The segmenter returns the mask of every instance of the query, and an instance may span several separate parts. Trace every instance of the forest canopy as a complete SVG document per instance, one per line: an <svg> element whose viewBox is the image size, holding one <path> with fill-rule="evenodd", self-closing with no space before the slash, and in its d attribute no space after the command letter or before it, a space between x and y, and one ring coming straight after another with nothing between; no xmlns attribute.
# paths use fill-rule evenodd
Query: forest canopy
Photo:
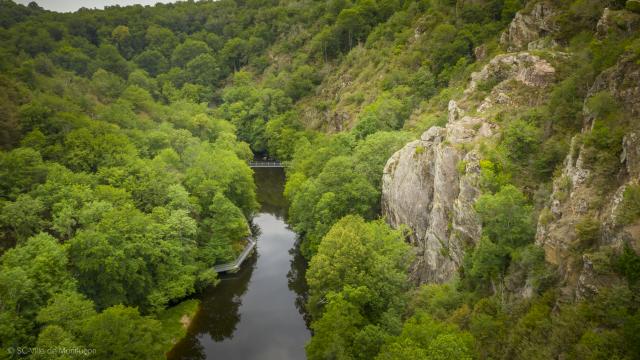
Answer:
<svg viewBox="0 0 640 360"><path fill-rule="evenodd" d="M594 195L588 212L603 206L610 180L627 176L621 164L625 135L637 127L637 119L606 89L589 92L597 76L624 60L629 69L640 63L638 0L554 0L553 31L543 31L551 44L525 50L557 67L543 103L527 102L519 107L508 101L540 95L519 93L517 86L495 89L505 78L477 82L472 93L463 90L471 78L495 57L511 51L499 41L518 11L530 12L537 0L290 0L183 1L152 6L117 6L65 14L0 0L0 358L16 358L6 350L18 346L92 346L100 359L157 359L167 352L159 314L168 307L219 281L212 267L235 258L250 233L250 221L258 208L253 173L247 163L255 156L276 158L287 163L285 196L289 202L288 224L301 236L300 250L308 262L306 307L314 334L306 348L309 359L634 359L640 357L640 255L629 245L617 253L597 243L613 227L587 215L571 223L571 267L590 266L611 281L600 291L570 302L558 269L545 261L545 252L535 243L536 228L555 218L549 202L566 200L572 182L561 172L564 162L579 160L571 148L581 148L580 162L593 176ZM413 262L418 255L409 227L392 228L383 217L382 191L384 166L394 153L435 125L445 130L450 113L449 100L462 97L478 104L500 93L508 109L486 115L496 136L476 146L478 198L470 207L479 222L479 242L466 244L452 280L439 284L412 283ZM637 182L619 192L615 213L623 227L638 224L640 191ZM606 10L615 15L607 31L599 20ZM452 213L440 219L452 235L455 231ZM462 159L452 171L464 174L468 164ZM452 257L444 246L435 256ZM418 158L426 149L417 145L413 155Z"/></svg>

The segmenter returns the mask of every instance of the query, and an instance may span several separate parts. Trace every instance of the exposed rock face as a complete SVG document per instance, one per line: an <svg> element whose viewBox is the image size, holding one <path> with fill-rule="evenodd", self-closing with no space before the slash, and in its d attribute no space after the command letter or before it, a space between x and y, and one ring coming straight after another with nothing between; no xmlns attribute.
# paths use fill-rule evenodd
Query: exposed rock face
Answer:
<svg viewBox="0 0 640 360"><path fill-rule="evenodd" d="M526 13L521 11L517 13L507 29L501 36L500 43L510 51L514 51L527 49L529 44L538 40L555 29L555 25L553 23L554 9L550 3L543 1L534 5L530 12ZM531 50L540 48L541 43L537 43Z"/></svg>
<svg viewBox="0 0 640 360"><path fill-rule="evenodd" d="M608 91L617 99L626 106L633 116L640 116L640 66L634 61L623 57L617 64L601 73L598 77L589 91L589 96L592 96L601 91Z"/></svg>
<svg viewBox="0 0 640 360"><path fill-rule="evenodd" d="M487 46L484 44L474 48L474 56L476 60L480 61L485 59L487 55Z"/></svg>
<svg viewBox="0 0 640 360"><path fill-rule="evenodd" d="M420 138L406 145L389 159L384 169L382 189L382 200L383 212L391 226L407 225L412 231L410 240L416 249L417 257L412 267L411 277L418 283L431 282L445 282L455 275L463 260L465 246L477 243L481 234L481 225L472 205L480 194L478 186L480 171L478 150L476 146L479 140L493 136L496 131L496 126L482 117L467 115L468 111L452 99L448 109L448 122L445 127L431 127ZM488 82L499 85L506 82L516 82L526 88L544 87L553 81L555 70L549 63L527 52L497 56L478 73L472 74L472 79L460 103L470 103L469 96L473 94L480 83Z"/></svg>
<svg viewBox="0 0 640 360"><path fill-rule="evenodd" d="M465 91L466 94L476 91L479 85L491 81L503 81L508 79L512 79L520 82L528 86L537 87L543 86L551 82L555 75L555 69L545 60L528 52L522 52L499 55L492 59L481 71L473 73L468 87Z"/></svg>
<svg viewBox="0 0 640 360"><path fill-rule="evenodd" d="M605 8L602 15L597 24L596 29L596 37L600 39L606 38L611 32L626 33L627 35L632 34L637 31L640 24L640 15L624 10L612 10Z"/></svg>
<svg viewBox="0 0 640 360"><path fill-rule="evenodd" d="M616 222L617 209L625 189L630 184L640 182L640 133L636 131L628 134L623 138L620 170L617 176L606 181L612 187L608 189L598 188L592 181L595 175L584 163L584 147L574 137L570 153L565 160L561 176L555 179L548 212L542 214L538 226L536 237L536 243L544 248L547 261L558 265L567 288L572 289L575 297L580 298L596 293L600 284L605 284L610 281L595 272L590 255L584 253L580 260L571 254L572 245L577 244L576 225L585 218L591 218L602 224L600 239L594 248L607 248L617 251L626 243L640 251L640 239L634 227L622 227ZM608 91L632 117L640 116L640 65L622 58L614 67L602 72L597 78L589 92L590 97L602 91ZM591 131L594 117L585 105L583 134Z"/></svg>
<svg viewBox="0 0 640 360"><path fill-rule="evenodd" d="M412 241L418 250L417 260L413 267L412 278L419 282L442 282L451 278L461 263L463 255L463 246L465 241L475 242L480 236L480 226L472 207L478 192L475 185L479 169L477 157L473 151L465 156L461 151L444 142L447 138L455 138L462 142L472 141L475 134L467 125L460 123L445 128L433 127L423 134L420 140L413 141L392 156L387 163L383 178L383 210L392 225L408 224L412 231ZM457 167L462 159L467 160L468 173L460 174Z"/></svg>
<svg viewBox="0 0 640 360"><path fill-rule="evenodd" d="M628 175L633 178L640 178L640 134L634 132L626 135L623 139L623 151L621 157L621 162L625 164Z"/></svg>

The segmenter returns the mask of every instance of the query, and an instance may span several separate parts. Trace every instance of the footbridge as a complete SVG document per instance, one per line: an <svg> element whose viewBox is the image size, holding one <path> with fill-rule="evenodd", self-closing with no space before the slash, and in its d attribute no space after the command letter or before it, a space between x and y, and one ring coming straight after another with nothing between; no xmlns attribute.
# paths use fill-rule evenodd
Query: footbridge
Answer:
<svg viewBox="0 0 640 360"><path fill-rule="evenodd" d="M225 264L216 265L212 268L218 273L227 272L234 272L238 270L242 264L251 253L254 249L256 245L256 241L249 238L247 244L240 255L233 261Z"/></svg>
<svg viewBox="0 0 640 360"><path fill-rule="evenodd" d="M288 164L286 162L274 161L249 161L249 166L252 168L282 168L287 167Z"/></svg>

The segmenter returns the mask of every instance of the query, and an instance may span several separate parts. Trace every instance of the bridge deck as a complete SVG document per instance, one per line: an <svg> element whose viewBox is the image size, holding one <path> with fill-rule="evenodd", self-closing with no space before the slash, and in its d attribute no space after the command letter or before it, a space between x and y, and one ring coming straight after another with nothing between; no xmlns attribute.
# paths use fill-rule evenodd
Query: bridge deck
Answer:
<svg viewBox="0 0 640 360"><path fill-rule="evenodd" d="M279 161L250 161L248 165L252 168L283 168L287 165L286 164Z"/></svg>
<svg viewBox="0 0 640 360"><path fill-rule="evenodd" d="M228 263L215 266L212 268L218 273L238 270L242 264L251 252L256 246L256 241L252 240L253 239L248 239L249 243L245 247L242 253L237 257L235 261Z"/></svg>

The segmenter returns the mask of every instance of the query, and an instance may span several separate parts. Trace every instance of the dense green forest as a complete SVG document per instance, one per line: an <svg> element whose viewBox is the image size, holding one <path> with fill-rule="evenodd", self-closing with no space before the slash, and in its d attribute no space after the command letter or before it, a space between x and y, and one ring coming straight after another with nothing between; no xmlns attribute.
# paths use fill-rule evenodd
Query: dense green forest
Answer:
<svg viewBox="0 0 640 360"><path fill-rule="evenodd" d="M432 127L447 125L452 98L480 104L504 78L481 81L470 92L465 90L471 78L497 56L511 52L499 39L519 11L531 11L538 0L224 0L107 8L64 14L0 0L0 354L0 358L17 358L6 349L22 346L58 346L95 348L98 359L161 359L170 345L160 320L166 308L218 281L212 265L230 260L242 249L257 202L249 159L268 155L289 163L285 193L290 204L289 222L302 239L301 250L309 261L307 305L313 336L306 348L308 359L640 359L640 244L637 231L618 249L602 244L612 227L587 212L574 227L577 240L568 251L575 264L589 260L607 282L590 296L569 297L565 272L545 259L545 251L535 242L537 229L553 221L551 196L562 197L563 163L581 146L580 160L590 172L594 191L591 211L603 206L622 177L625 135L639 129L638 114L605 88L590 92L599 75L623 61L633 69L640 64L640 3L636 0L552 0L554 31L544 31L553 47L530 50L555 66L556 78L544 92L519 94L515 86L507 95L524 100L488 113L499 134L474 144L479 157L479 195L473 207L482 226L481 240L464 248L465 257L452 280L441 283L416 283L409 272L416 253L408 241L410 227L392 228L382 214L383 167L394 153ZM618 197L619 228L638 226L640 195L638 174L623 174L634 179ZM614 12L613 25L602 31L602 16ZM468 164L460 160L457 170L464 175ZM584 108L589 108L589 127L584 124ZM417 146L416 157L426 150Z"/></svg>

